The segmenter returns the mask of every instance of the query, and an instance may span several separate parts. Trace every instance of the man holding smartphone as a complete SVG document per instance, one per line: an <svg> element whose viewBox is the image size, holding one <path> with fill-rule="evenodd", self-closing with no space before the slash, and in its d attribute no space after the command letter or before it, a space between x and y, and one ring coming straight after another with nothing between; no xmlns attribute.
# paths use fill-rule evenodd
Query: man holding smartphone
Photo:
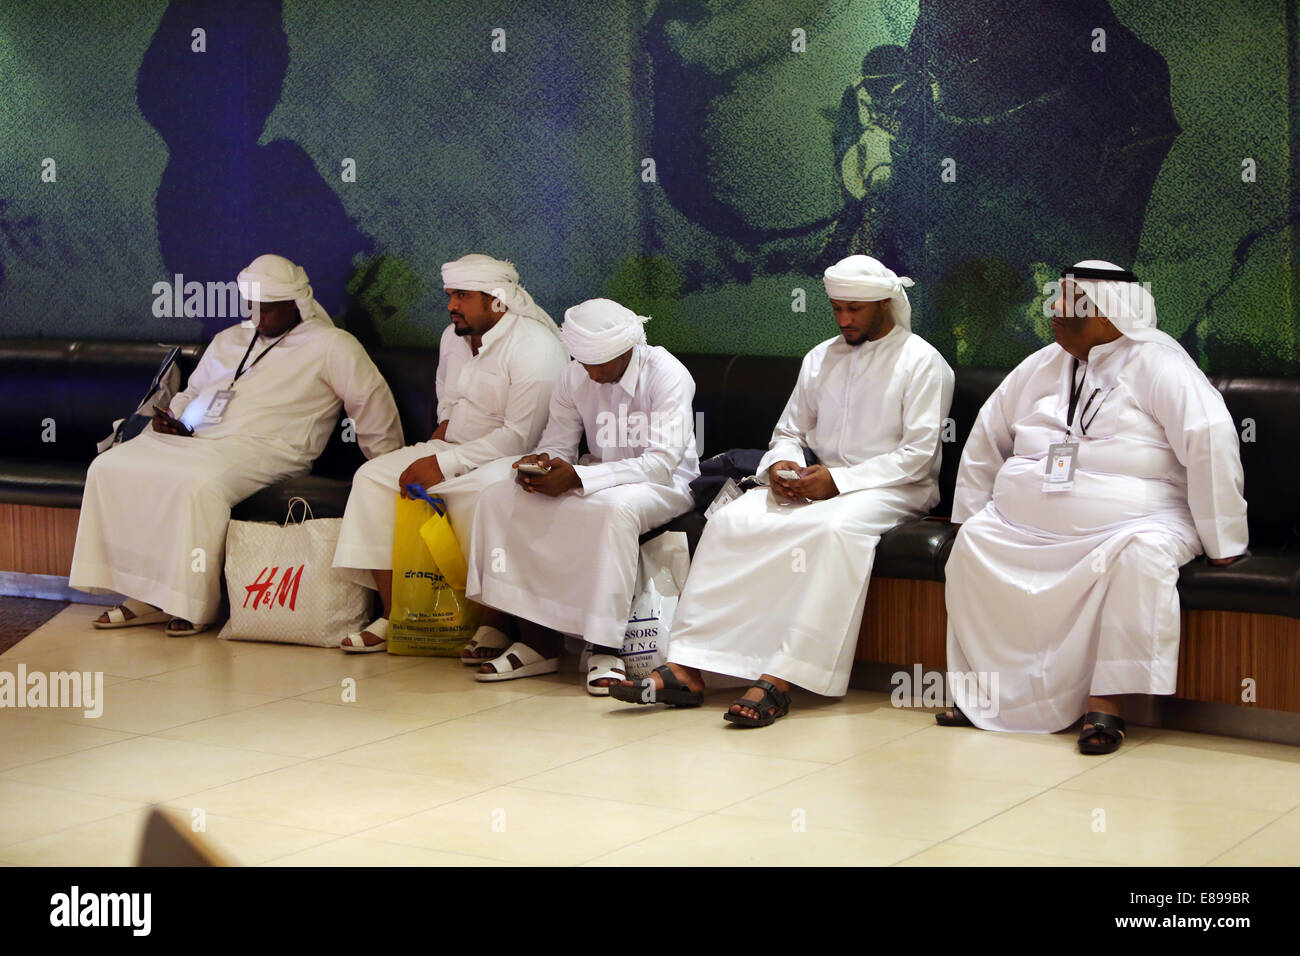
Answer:
<svg viewBox="0 0 1300 956"><path fill-rule="evenodd" d="M173 398L169 408L155 407L151 428L97 456L88 469L69 584L86 591L120 593L128 599L93 622L98 629L121 628L166 621L172 637L198 633L213 624L219 611L225 540L231 507L261 488L309 471L345 406L362 451L369 457L401 446L400 423L391 391L358 341L334 324L315 300L304 270L283 257L263 254L238 275L240 293L252 307L253 317L214 336L184 390Z"/></svg>
<svg viewBox="0 0 1300 956"><path fill-rule="evenodd" d="M703 700L703 670L752 680L752 687L724 713L724 719L745 727L765 726L788 713L791 683L828 697L845 695L878 537L901 521L924 514L938 502L942 427L951 403L955 376L938 351L910 330L911 307L904 290L913 284L872 258L856 254L825 270L824 282L840 334L816 346L804 359L796 384L756 473L768 487L754 489L714 513L706 526L674 618L667 663L640 684L614 686L610 695L627 702L698 706ZM807 466L803 449L811 449L821 463Z"/></svg>
<svg viewBox="0 0 1300 956"><path fill-rule="evenodd" d="M694 505L688 483L699 474L693 426L694 381L685 367L664 348L646 344L644 318L610 299L593 299L567 309L561 333L572 357L551 395L548 422L535 452L514 462L518 481L498 483L483 493L473 531L466 596L517 619L519 639L480 666L475 678L486 683L551 673L558 668L561 634L580 636L592 646L586 690L601 697L625 675L620 656L636 583L640 535L689 510ZM578 452L584 433L591 453L579 460Z"/></svg>

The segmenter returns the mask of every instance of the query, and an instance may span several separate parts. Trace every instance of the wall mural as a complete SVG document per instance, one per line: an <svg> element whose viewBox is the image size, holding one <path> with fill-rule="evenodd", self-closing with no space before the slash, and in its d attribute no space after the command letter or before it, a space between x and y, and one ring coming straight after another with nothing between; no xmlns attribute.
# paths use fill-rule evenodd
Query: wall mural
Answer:
<svg viewBox="0 0 1300 956"><path fill-rule="evenodd" d="M120 6L10 0L0 12L0 335L198 341L232 321L208 308L159 315L157 283L224 283L259 252L276 251L306 265L321 303L367 344L432 346L446 321L438 264L470 250L512 259L535 297L557 317L577 300L604 293L651 315L650 340L678 350L797 355L834 332L818 274L841 255L869 252L916 279L914 325L955 364L1009 366L1050 339L1043 286L1078 258L1105 258L1134 267L1154 291L1161 323L1212 373L1292 375L1300 362L1291 239L1298 215L1291 128L1300 109L1296 10L1284 0L986 0L796 0L429 3L425 0L149 0Z"/></svg>

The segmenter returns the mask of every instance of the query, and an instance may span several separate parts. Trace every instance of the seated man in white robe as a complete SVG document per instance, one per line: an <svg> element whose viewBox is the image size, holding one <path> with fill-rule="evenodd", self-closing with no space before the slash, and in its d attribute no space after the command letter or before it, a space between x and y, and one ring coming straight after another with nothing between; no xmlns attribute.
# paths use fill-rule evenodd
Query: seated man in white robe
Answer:
<svg viewBox="0 0 1300 956"><path fill-rule="evenodd" d="M171 619L167 631L175 637L200 632L215 622L220 605L225 539L232 506L263 487L306 473L327 444L342 405L352 421L361 451L371 457L401 446L398 411L388 386L357 339L334 324L314 299L304 270L283 257L263 254L237 276L241 295L252 306L253 318L218 333L205 350L185 389L170 401L170 414L156 413L150 429L98 456L88 469L70 577L71 586L87 591L120 593L129 599L96 619L96 628L129 627Z"/></svg>
<svg viewBox="0 0 1300 956"><path fill-rule="evenodd" d="M449 521L466 555L479 494L488 485L511 477L513 461L536 445L546 420L552 388L568 361L558 327L521 284L512 263L473 253L441 267L451 322L442 335L435 383L438 424L429 441L408 446L365 463L354 476L333 564L348 571L359 584L379 590L384 614L360 633L343 638L344 652L385 651L391 607L395 498L413 483L446 500ZM490 612L463 655L468 664L497 655L509 644Z"/></svg>
<svg viewBox="0 0 1300 956"><path fill-rule="evenodd" d="M1077 746L1085 754L1113 753L1125 737L1119 694L1169 695L1175 691L1180 627L1178 568L1204 550L1213 564L1231 564L1247 547L1246 505L1236 429L1221 396L1179 344L1157 328L1154 299L1133 274L1105 261L1088 260L1065 272L1051 322L1055 340L1013 369L984 405L963 450L951 518L961 526L946 569L948 683L955 709L937 717L941 725L1051 734L1084 719Z"/></svg>
<svg viewBox="0 0 1300 956"><path fill-rule="evenodd" d="M742 678L754 685L722 715L740 726L767 726L788 712L791 683L828 697L845 695L879 536L901 522L927 513L938 502L942 428L953 397L954 374L936 349L910 330L910 306L904 288L913 284L868 256L856 255L826 269L824 281L840 333L806 354L796 383L756 474L767 487L754 488L712 514L698 547L673 623L666 663L640 683L613 688L612 696L628 702L699 706L704 692L703 670ZM820 463L807 466L804 448L811 449Z"/></svg>
<svg viewBox="0 0 1300 956"><path fill-rule="evenodd" d="M694 381L684 366L664 348L646 344L642 318L616 302L595 298L568 309L562 328L563 340L573 358L552 393L547 425L536 451L514 463L518 480L499 483L483 493L473 531L467 597L518 618L520 639L478 669L477 681L499 681L555 672L563 634L581 637L593 647L588 669L587 691L599 697L626 674L620 655L634 594L639 554L639 536L689 510L694 504L688 483L700 474L692 418ZM579 445L585 433L591 453L578 460Z"/></svg>

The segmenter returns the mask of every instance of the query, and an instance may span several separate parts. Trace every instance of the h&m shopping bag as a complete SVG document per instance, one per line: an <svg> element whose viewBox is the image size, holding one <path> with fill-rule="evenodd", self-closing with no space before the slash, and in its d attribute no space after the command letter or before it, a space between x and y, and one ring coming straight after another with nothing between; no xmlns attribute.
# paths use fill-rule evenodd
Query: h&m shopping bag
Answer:
<svg viewBox="0 0 1300 956"><path fill-rule="evenodd" d="M344 636L367 625L371 602L370 592L338 573L331 565L342 519L313 519L308 502L296 496L289 503L284 523L231 521L227 531L225 573L231 610L230 618L219 634L220 639L263 641L331 647L339 647ZM295 508L301 503L301 516L294 520Z"/></svg>
<svg viewBox="0 0 1300 956"><path fill-rule="evenodd" d="M465 597L467 566L446 514L445 499L429 495L421 486L411 485L407 489L412 498L396 498L393 555L393 578L388 650L389 654L429 656L459 656L461 649L477 629L482 609Z"/></svg>

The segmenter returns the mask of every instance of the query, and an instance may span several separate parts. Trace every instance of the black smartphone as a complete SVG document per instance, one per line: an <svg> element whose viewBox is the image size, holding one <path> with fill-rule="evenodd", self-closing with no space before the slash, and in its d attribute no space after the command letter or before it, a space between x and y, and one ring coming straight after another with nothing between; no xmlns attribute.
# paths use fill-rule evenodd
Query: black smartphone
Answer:
<svg viewBox="0 0 1300 956"><path fill-rule="evenodd" d="M170 410L161 406L155 404L153 407L154 411L163 416L166 420L182 429L188 435L193 434L193 430L187 426L173 415Z"/></svg>

